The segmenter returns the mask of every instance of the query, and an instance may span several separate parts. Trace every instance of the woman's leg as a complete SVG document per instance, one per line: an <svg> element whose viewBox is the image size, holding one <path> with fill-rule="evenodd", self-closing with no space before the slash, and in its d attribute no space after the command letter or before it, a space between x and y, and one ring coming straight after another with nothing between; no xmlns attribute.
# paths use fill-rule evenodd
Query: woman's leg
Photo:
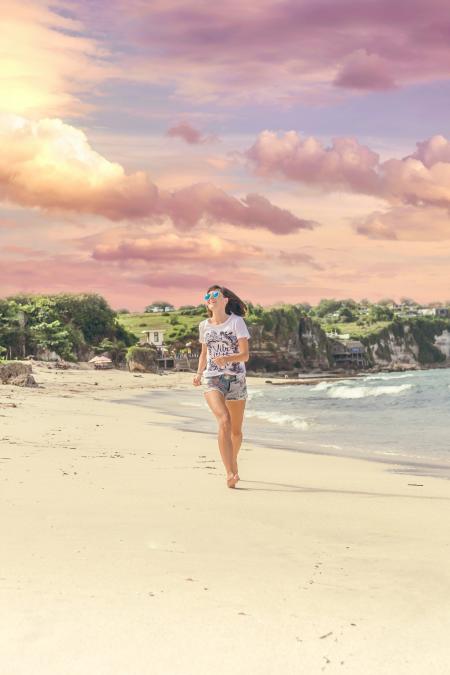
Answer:
<svg viewBox="0 0 450 675"><path fill-rule="evenodd" d="M242 427L245 409L246 399L241 400L228 400L225 402L231 418L231 435L233 450L233 462L232 466L234 473L238 473L237 458L242 441Z"/></svg>
<svg viewBox="0 0 450 675"><path fill-rule="evenodd" d="M233 448L231 434L231 417L229 412L225 403L224 395L218 390L213 390L205 393L205 398L218 423L218 444L224 466L226 470L228 479L234 474L233 469ZM229 485L231 488L235 485Z"/></svg>

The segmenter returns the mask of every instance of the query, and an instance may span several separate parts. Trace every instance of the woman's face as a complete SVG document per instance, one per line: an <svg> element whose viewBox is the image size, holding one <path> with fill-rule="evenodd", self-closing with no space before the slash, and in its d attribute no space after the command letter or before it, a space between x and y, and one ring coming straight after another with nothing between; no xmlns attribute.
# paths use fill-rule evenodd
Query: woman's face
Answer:
<svg viewBox="0 0 450 675"><path fill-rule="evenodd" d="M210 296L205 300L206 306L212 311L214 307L217 310L223 309L224 311L229 299L224 296L221 290L217 289L214 289L206 293L206 296Z"/></svg>

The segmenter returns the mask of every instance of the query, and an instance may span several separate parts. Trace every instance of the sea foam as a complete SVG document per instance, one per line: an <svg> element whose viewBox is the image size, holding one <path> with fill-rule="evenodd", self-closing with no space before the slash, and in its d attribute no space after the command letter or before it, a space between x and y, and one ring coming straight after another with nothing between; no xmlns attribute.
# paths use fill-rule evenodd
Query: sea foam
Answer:
<svg viewBox="0 0 450 675"><path fill-rule="evenodd" d="M412 388L413 384L401 384L403 385L389 386L384 385L362 386L356 386L352 387L336 385L327 390L327 396L331 398L352 399L356 399L374 396L391 395L401 395Z"/></svg>
<svg viewBox="0 0 450 675"><path fill-rule="evenodd" d="M289 425L296 429L305 430L309 428L309 424L305 419L292 415L273 412L258 411L252 410L246 410L246 417L252 417L267 421L274 424L283 425Z"/></svg>

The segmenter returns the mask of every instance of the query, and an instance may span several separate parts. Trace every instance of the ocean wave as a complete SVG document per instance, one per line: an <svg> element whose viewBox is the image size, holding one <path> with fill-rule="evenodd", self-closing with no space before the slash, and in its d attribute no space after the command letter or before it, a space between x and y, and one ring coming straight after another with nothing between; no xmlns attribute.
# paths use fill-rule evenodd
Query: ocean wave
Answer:
<svg viewBox="0 0 450 675"><path fill-rule="evenodd" d="M248 399L249 401L257 398L262 398L264 395L264 391L259 389L254 389L248 388Z"/></svg>
<svg viewBox="0 0 450 675"><path fill-rule="evenodd" d="M417 373L415 371L410 373L394 374L389 373L381 374L376 374L370 375L363 377L363 381L375 380L379 380L388 381L392 379L400 379L412 377Z"/></svg>
<svg viewBox="0 0 450 675"><path fill-rule="evenodd" d="M287 424L296 429L305 430L309 428L308 422L303 418L293 415L271 412L250 410L246 411L246 417L252 417L267 421L274 424L283 425Z"/></svg>
<svg viewBox="0 0 450 675"><path fill-rule="evenodd" d="M336 386L336 381L323 381L315 385L310 386L310 391L326 391L331 388ZM344 386L351 386L355 383L353 379L349 379L347 380L339 380L339 385Z"/></svg>
<svg viewBox="0 0 450 675"><path fill-rule="evenodd" d="M403 385L389 386L383 385L365 386L343 387L339 385L335 385L327 391L327 395L331 398L353 399L366 398L364 397L387 395L400 395L411 389L415 385L409 384L401 384Z"/></svg>

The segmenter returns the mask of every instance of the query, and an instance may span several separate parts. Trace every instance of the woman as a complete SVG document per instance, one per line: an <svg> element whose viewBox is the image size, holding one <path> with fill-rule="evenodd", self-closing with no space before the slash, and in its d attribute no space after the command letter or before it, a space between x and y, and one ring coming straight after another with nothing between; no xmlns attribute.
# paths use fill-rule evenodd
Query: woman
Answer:
<svg viewBox="0 0 450 675"><path fill-rule="evenodd" d="M243 318L247 309L245 303L231 291L224 287L212 285L204 297L209 317L199 324L199 337L202 348L198 364L198 370L193 380L194 386L205 385L204 395L208 404L218 423L218 442L221 455L227 474L227 486L233 489L239 480L237 457L242 441L242 425L247 395L245 362L249 359L248 341L250 334Z"/></svg>

